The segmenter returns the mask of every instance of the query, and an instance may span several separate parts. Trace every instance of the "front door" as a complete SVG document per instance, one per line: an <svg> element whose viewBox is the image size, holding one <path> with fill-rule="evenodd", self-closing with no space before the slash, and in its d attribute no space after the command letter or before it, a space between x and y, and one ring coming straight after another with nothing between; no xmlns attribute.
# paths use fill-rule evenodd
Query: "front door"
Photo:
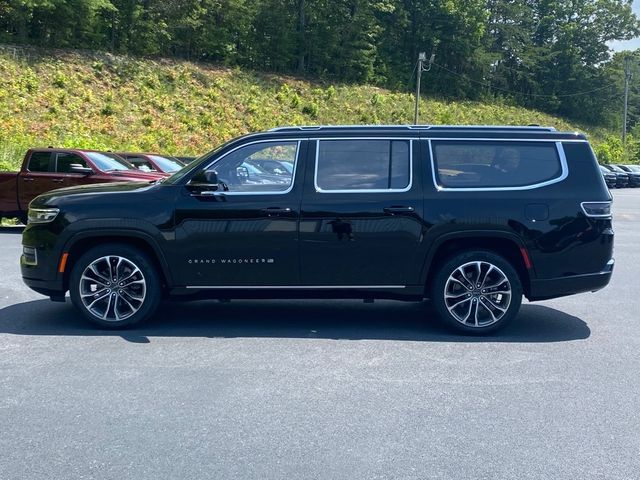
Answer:
<svg viewBox="0 0 640 480"><path fill-rule="evenodd" d="M72 172L74 164L85 168L90 168L90 166L85 159L76 153L68 152L59 152L54 154L55 159L54 163L56 172L58 175L57 183L60 186L56 188L75 186L81 185L89 183L93 183L86 173L76 173Z"/></svg>
<svg viewBox="0 0 640 480"><path fill-rule="evenodd" d="M419 169L413 165L419 145L417 140L401 138L383 139L320 139L311 143L309 156L315 156L315 168L308 168L306 186L301 210L300 231L301 257L301 280L303 285L329 287L380 287L401 289L410 284L417 283L419 271L417 250L422 238L422 195Z"/></svg>
<svg viewBox="0 0 640 480"><path fill-rule="evenodd" d="M190 185L183 186L177 201L175 212L175 237L169 258L177 285L197 287L255 287L296 285L299 281L299 259L298 228L305 152L308 142L299 140L254 141L232 150L197 172L195 177L206 178L217 178L217 189L192 180ZM291 165L291 172L285 169L277 176L259 167L259 160L276 159Z"/></svg>

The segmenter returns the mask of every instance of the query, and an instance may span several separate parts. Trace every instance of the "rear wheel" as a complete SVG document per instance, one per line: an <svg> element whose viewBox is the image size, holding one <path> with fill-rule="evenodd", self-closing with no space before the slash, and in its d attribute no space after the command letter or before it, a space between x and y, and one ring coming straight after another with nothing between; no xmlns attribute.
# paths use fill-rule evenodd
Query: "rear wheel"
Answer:
<svg viewBox="0 0 640 480"><path fill-rule="evenodd" d="M522 301L522 288L519 276L511 264L502 257L492 252L479 250L463 252L454 256L444 263L436 274L431 291L431 299L440 316L445 323L459 332L479 335L493 332L503 327L517 315Z"/></svg>
<svg viewBox="0 0 640 480"><path fill-rule="evenodd" d="M145 254L132 246L121 244L107 244L89 250L76 261L71 272L69 288L71 300L87 319L102 327L111 328L120 328L140 323L150 318L156 311L161 299L161 287L157 270Z"/></svg>

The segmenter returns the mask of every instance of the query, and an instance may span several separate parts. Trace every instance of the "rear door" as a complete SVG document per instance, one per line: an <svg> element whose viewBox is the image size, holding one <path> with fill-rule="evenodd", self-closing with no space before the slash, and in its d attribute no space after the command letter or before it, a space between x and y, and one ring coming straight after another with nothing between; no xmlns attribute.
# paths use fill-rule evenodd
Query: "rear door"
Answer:
<svg viewBox="0 0 640 480"><path fill-rule="evenodd" d="M20 205L21 209L26 210L30 201L37 196L47 191L61 187L57 181L58 177L54 170L51 151L32 151L27 161L25 170L19 175L18 186Z"/></svg>
<svg viewBox="0 0 640 480"><path fill-rule="evenodd" d="M336 138L332 139L318 139L310 144L310 157L313 156L313 169L308 167L300 221L301 268L301 285L328 287L378 287L402 289L406 285L416 283L418 278L417 250L422 238L422 190L420 169L416 167L420 145L416 138Z"/></svg>

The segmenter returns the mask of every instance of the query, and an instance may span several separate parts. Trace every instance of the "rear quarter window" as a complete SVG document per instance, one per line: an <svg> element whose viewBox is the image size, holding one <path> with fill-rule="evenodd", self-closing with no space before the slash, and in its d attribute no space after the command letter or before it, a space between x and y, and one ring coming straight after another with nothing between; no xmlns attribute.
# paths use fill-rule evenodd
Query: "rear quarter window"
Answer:
<svg viewBox="0 0 640 480"><path fill-rule="evenodd" d="M525 142L460 140L432 140L432 148L436 181L439 186L450 188L512 188L532 186L562 178L563 172L563 165L555 142Z"/></svg>

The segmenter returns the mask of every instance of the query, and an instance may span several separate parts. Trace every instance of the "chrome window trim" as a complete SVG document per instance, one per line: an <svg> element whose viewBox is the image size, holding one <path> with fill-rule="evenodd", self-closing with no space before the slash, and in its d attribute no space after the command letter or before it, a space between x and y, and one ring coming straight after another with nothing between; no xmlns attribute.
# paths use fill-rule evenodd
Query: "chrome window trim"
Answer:
<svg viewBox="0 0 640 480"><path fill-rule="evenodd" d="M533 140L525 139L514 139L478 138L432 138L428 139L432 178L435 188L439 191L469 192L492 191L522 191L536 189L564 181L568 176L568 166L563 146L563 141L555 141L551 139L537 139ZM439 184L437 180L436 167L432 143L434 141L472 141L485 142L489 141L506 142L543 142L555 144L562 170L559 177L530 185L506 187L446 187ZM585 142L583 139L579 142Z"/></svg>
<svg viewBox="0 0 640 480"><path fill-rule="evenodd" d="M244 285L238 285L236 286L186 286L187 289L253 289L251 290L260 289L294 289L298 290L317 289L405 289L407 285L350 285L346 286L316 285L307 286L301 285L280 285L266 286Z"/></svg>
<svg viewBox="0 0 640 480"><path fill-rule="evenodd" d="M365 193L393 193L406 192L410 191L413 185L413 167L414 163L413 152L413 142L420 139L412 137L389 137L385 136L377 137L353 136L355 137L334 137L310 138L309 140L316 142L316 146L314 172L314 187L316 192L324 194L346 193L350 194ZM350 189L326 190L319 187L318 182L318 166L320 141L335 141L338 140L372 140L395 141L409 141L409 182L407 187L400 189Z"/></svg>
<svg viewBox="0 0 640 480"><path fill-rule="evenodd" d="M215 195L224 196L245 196L249 195L253 196L258 195L282 195L290 193L294 187L300 153L301 142L309 139L303 138L281 138L279 139L267 139L257 140L239 145L211 162L197 171L206 170L225 158L228 155L244 147L255 144L262 143L297 143L296 154L294 162L294 167L291 178L291 183L287 190L279 191L251 192L244 192L216 191Z"/></svg>

